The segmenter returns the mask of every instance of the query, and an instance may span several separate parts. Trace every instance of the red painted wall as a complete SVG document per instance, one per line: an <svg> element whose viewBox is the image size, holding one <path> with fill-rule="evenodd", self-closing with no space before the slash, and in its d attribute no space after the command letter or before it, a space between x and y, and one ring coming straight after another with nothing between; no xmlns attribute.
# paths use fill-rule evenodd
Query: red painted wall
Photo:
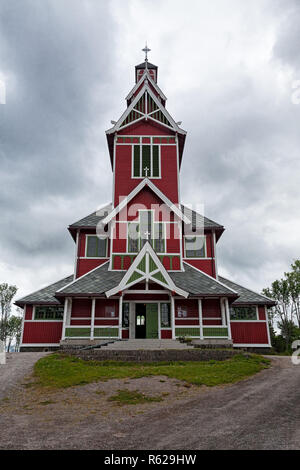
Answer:
<svg viewBox="0 0 300 470"><path fill-rule="evenodd" d="M232 336L234 344L268 344L267 326L265 322L258 322L256 323L243 321L245 322L231 322L231 328Z"/></svg>
<svg viewBox="0 0 300 470"><path fill-rule="evenodd" d="M23 345L30 344L58 344L61 339L63 322L41 322L43 321L26 322L25 320L24 325L23 339L22 343Z"/></svg>
<svg viewBox="0 0 300 470"><path fill-rule="evenodd" d="M119 198L128 195L143 179L132 179L132 145L116 145L115 156L114 188L115 187L114 201L115 207L120 202ZM178 177L177 154L177 145L169 145L167 146L161 145L161 178L152 180L155 185L174 203L178 203ZM171 132L166 129L161 129L155 124L143 124L132 126L125 129L119 135L130 135L175 135Z"/></svg>

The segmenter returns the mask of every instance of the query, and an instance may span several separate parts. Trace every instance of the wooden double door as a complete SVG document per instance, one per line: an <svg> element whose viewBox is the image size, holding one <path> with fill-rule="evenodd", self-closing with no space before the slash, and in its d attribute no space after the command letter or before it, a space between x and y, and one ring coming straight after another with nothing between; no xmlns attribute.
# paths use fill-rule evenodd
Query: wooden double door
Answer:
<svg viewBox="0 0 300 470"><path fill-rule="evenodd" d="M148 338L147 339L158 339L158 303L136 303L135 322L135 329L136 333L135 337L138 339Z"/></svg>

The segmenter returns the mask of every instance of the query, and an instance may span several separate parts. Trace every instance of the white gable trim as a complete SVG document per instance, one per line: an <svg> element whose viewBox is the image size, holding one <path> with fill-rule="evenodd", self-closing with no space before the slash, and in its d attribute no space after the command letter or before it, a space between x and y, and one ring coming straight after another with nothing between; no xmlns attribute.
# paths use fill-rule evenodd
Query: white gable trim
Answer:
<svg viewBox="0 0 300 470"><path fill-rule="evenodd" d="M118 293L118 292L126 290L132 286L144 280L150 280L162 286L163 287L175 292L179 295L186 298L189 296L189 293L177 287L171 278L166 270L155 252L149 242L146 242L144 246L139 253L122 279L119 285L112 289L106 292L106 296L110 297ZM141 271L137 267L147 253L152 257L158 268L150 273L149 270L149 257L146 258L146 272ZM128 281L134 272L137 272L142 276L128 284ZM166 280L167 285L154 277L153 276L160 272Z"/></svg>
<svg viewBox="0 0 300 470"><path fill-rule="evenodd" d="M150 119L154 122L170 129L181 134L186 135L186 131L182 130L176 123L165 108L152 91L148 84L144 83L143 87L126 110L125 111L117 122L114 127L106 131L106 134L111 134L117 132L120 128L123 122L133 109L144 93L147 92L151 97L158 107L160 111L164 114L167 120L171 123L171 127L151 117L148 113L142 114L140 118L127 124L121 127L123 129L134 124L143 119Z"/></svg>
<svg viewBox="0 0 300 470"><path fill-rule="evenodd" d="M168 99L167 98L164 94L160 88L153 80L147 68L141 78L133 88L129 94L127 95L126 100L129 100L140 86L145 79L147 78L151 84L156 90L162 98L162 99L166 101Z"/></svg>
<svg viewBox="0 0 300 470"><path fill-rule="evenodd" d="M148 186L164 203L170 207L170 209L185 223L190 225L191 221L188 217L184 215L184 213L163 194L157 187L154 183L147 178L144 178L134 189L128 196L126 196L118 206L114 208L109 215L100 222L104 225L109 223L121 210L125 208L132 199L146 186Z"/></svg>

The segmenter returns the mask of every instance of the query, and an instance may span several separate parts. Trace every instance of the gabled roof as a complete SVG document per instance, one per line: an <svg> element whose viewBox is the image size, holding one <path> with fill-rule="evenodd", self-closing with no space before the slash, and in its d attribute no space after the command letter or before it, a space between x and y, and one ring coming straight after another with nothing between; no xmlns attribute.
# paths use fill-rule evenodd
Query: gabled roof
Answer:
<svg viewBox="0 0 300 470"><path fill-rule="evenodd" d="M195 227L203 226L204 229L210 230L214 230L216 231L216 235L217 241L225 230L224 226L221 225L191 209L183 205L181 205L182 210L187 217L192 221L192 226Z"/></svg>
<svg viewBox="0 0 300 470"><path fill-rule="evenodd" d="M178 295L187 294L193 297L219 297L223 296L235 299L238 295L235 291L228 287L223 283L202 272L185 262L183 263L185 271L179 272L166 272L157 256L148 242L149 247L145 248L140 257L135 259L133 266L130 273L123 271L109 271L109 262L107 262L64 286L56 292L56 297L77 296L104 296L111 295L115 292L117 293L121 290L125 290L134 284L142 281L145 274L146 266L146 259L144 263L144 256L146 252L150 254L157 268L156 270L152 264L148 269L149 278L164 288L177 292ZM159 273L161 273L165 280L169 282L168 284L161 280ZM139 275L135 279L131 278L135 272Z"/></svg>
<svg viewBox="0 0 300 470"><path fill-rule="evenodd" d="M179 296L188 297L188 292L180 288L175 284L158 257L149 242L147 241L118 285L106 292L107 297L111 297L119 292L129 288L136 284L145 280L150 280L173 292L176 292Z"/></svg>
<svg viewBox="0 0 300 470"><path fill-rule="evenodd" d="M61 288L70 283L73 279L73 274L67 277L48 286L17 300L15 303L16 305L21 307L27 304L51 304L55 305L56 304L61 304L58 300L54 295L57 290Z"/></svg>
<svg viewBox="0 0 300 470"><path fill-rule="evenodd" d="M145 62L142 63L135 66L136 69L145 69L147 67L149 69L155 69L159 68L155 65L151 63L145 61Z"/></svg>
<svg viewBox="0 0 300 470"><path fill-rule="evenodd" d="M144 119L147 119L155 123L172 130L179 134L186 135L186 131L180 128L153 92L148 84L145 81L142 88L138 93L117 122L112 128L106 131L106 134L113 134L117 132L121 129L123 129ZM149 95L151 99L152 99L156 106L155 110L151 111L147 109L143 111L139 110L135 108L144 94ZM135 119L124 125L125 119L129 116L132 111L139 116ZM165 120L158 121L155 117L155 114L159 111L165 118ZM146 103L147 101L147 96L146 97Z"/></svg>
<svg viewBox="0 0 300 470"><path fill-rule="evenodd" d="M139 88L143 82L147 79L151 84L164 101L168 100L167 99L167 98L162 91L158 85L154 81L151 76L147 70L146 69L144 73L138 82L135 85L128 95L127 94L126 100L128 101L134 94Z"/></svg>
<svg viewBox="0 0 300 470"><path fill-rule="evenodd" d="M79 220L70 225L69 225L68 229L70 232L74 240L75 240L76 236L76 230L79 229L87 229L91 228L92 229L96 227L98 223L106 217L112 209L112 205L111 203L107 205L98 210Z"/></svg>
<svg viewBox="0 0 300 470"><path fill-rule="evenodd" d="M184 215L181 209L177 205L172 203L157 187L152 181L145 177L132 191L129 195L124 198L121 203L110 212L102 221L104 225L108 224L122 209L126 207L131 200L146 186L150 188L170 209L172 211L182 220L186 223L190 225L191 221L188 217Z"/></svg>
<svg viewBox="0 0 300 470"><path fill-rule="evenodd" d="M256 304L255 305L259 304L264 305L273 306L277 305L275 301L261 294L259 294L236 283L220 276L219 275L219 280L229 287L235 290L239 294L239 298L232 305L252 304Z"/></svg>

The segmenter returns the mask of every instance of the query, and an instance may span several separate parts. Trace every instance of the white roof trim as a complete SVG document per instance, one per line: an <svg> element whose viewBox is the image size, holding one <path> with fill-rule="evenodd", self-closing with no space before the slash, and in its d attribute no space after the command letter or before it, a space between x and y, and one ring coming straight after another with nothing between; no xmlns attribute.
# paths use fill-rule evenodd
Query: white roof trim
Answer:
<svg viewBox="0 0 300 470"><path fill-rule="evenodd" d="M186 298L189 296L189 293L177 287L166 270L155 252L149 242L146 242L144 246L139 253L135 259L122 279L119 285L112 289L106 292L106 297L111 297L119 292L124 290L144 280L150 280L166 288L166 285L152 276L160 271L168 283L168 289L175 292L179 295ZM140 271L137 267L147 253L152 257L158 267L156 271L149 272L149 263L146 263L146 272ZM126 284L130 278L136 270L142 276L129 284Z"/></svg>
<svg viewBox="0 0 300 470"><path fill-rule="evenodd" d="M172 127L169 126L151 117L151 115L146 114L142 114L139 120L143 119L150 119L154 122L170 129L181 134L186 135L186 131L182 130L176 123L162 104L157 98L148 85L144 83L143 87L126 110L124 112L120 118L117 122L113 127L106 131L106 134L111 134L117 132L120 128L121 125L125 119L130 113L133 109L144 93L147 91L158 107L160 111L164 114L167 119L171 123ZM135 120L122 127L122 129L137 122L138 120Z"/></svg>
<svg viewBox="0 0 300 470"><path fill-rule="evenodd" d="M163 200L177 216L187 224L191 224L191 220L174 204L160 191L154 183L147 178L144 178L133 190L129 195L125 197L121 203L115 208L112 211L108 216L100 221L105 225L111 221L124 207L126 207L129 202L147 185L157 196Z"/></svg>
<svg viewBox="0 0 300 470"><path fill-rule="evenodd" d="M128 95L127 94L126 100L129 100L136 91L140 86L145 79L147 78L151 84L156 90L162 98L162 99L166 101L168 99L167 98L164 94L160 88L154 81L149 73L149 69L145 69L145 71L143 75L133 88Z"/></svg>

